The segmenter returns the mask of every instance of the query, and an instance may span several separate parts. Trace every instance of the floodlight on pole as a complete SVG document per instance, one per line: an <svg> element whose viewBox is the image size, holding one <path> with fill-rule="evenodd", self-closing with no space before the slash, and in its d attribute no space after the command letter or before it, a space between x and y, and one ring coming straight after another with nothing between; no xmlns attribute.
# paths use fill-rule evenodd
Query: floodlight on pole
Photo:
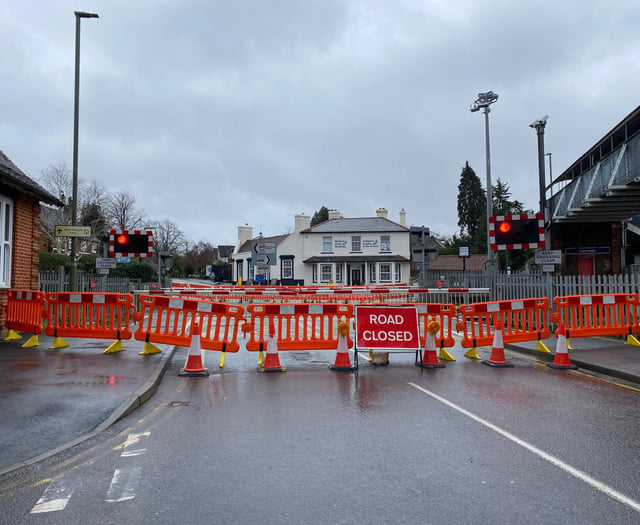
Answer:
<svg viewBox="0 0 640 525"><path fill-rule="evenodd" d="M483 108L485 117L485 133L486 155L486 188L487 242L487 255L488 259L487 264L487 269L492 272L495 271L495 258L494 253L491 249L490 245L489 224L489 218L493 215L491 171L490 155L489 120L488 115L490 111L490 105L496 102L499 98L497 94L492 91L482 93L478 93L478 98L470 105L470 112L476 112Z"/></svg>
<svg viewBox="0 0 640 525"><path fill-rule="evenodd" d="M74 13L76 19L75 30L75 76L74 99L74 126L73 149L72 186L71 221L74 227L77 223L78 177L78 139L79 117L79 97L80 71L80 23L82 18L99 18L99 14L76 11ZM77 263L76 259L77 253L76 237L71 237L70 259L69 282L69 291L77 291L78 287L77 268Z"/></svg>

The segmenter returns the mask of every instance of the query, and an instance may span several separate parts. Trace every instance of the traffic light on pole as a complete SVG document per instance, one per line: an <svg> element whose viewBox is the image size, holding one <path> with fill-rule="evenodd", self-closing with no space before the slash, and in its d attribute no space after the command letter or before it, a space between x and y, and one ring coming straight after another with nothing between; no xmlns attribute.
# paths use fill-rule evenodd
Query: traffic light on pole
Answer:
<svg viewBox="0 0 640 525"><path fill-rule="evenodd" d="M153 235L151 231L142 232L138 230L131 231L127 230L118 231L111 230L109 240L109 255L113 257L117 255L124 257L151 257L153 253Z"/></svg>
<svg viewBox="0 0 640 525"><path fill-rule="evenodd" d="M544 223L542 214L522 214L518 215L492 216L489 220L491 250L507 250L522 249L545 248L544 229Z"/></svg>

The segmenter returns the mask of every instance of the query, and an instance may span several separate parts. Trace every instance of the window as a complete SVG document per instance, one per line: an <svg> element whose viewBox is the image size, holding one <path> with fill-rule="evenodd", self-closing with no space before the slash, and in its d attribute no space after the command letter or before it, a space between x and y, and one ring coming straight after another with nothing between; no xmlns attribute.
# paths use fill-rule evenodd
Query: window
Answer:
<svg viewBox="0 0 640 525"><path fill-rule="evenodd" d="M387 263L384 263L380 264L380 282L391 282L391 265Z"/></svg>
<svg viewBox="0 0 640 525"><path fill-rule="evenodd" d="M401 282L401 277L402 279L401 272L401 264L399 263L395 263L395 282L397 283Z"/></svg>
<svg viewBox="0 0 640 525"><path fill-rule="evenodd" d="M317 283L318 281L318 265L314 264L312 267L312 282Z"/></svg>
<svg viewBox="0 0 640 525"><path fill-rule="evenodd" d="M375 283L376 281L376 264L372 263L371 263L369 267L370 269L370 281L371 283Z"/></svg>
<svg viewBox="0 0 640 525"><path fill-rule="evenodd" d="M325 253L330 253L333 251L332 242L332 237L330 236L323 236L323 241L322 252Z"/></svg>
<svg viewBox="0 0 640 525"><path fill-rule="evenodd" d="M343 281L343 274L342 270L343 270L342 264L337 264L335 268L336 272L336 277L335 279L336 283L342 283Z"/></svg>
<svg viewBox="0 0 640 525"><path fill-rule="evenodd" d="M11 287L11 256L12 242L13 220L13 202L0 194L0 286Z"/></svg>
<svg viewBox="0 0 640 525"><path fill-rule="evenodd" d="M390 235L382 235L380 239L381 251L382 252L389 252L391 251L390 242Z"/></svg>
<svg viewBox="0 0 640 525"><path fill-rule="evenodd" d="M284 279L292 279L293 277L293 260L289 259L283 259L282 261L281 274L281 278Z"/></svg>
<svg viewBox="0 0 640 525"><path fill-rule="evenodd" d="M351 239L351 251L354 252L360 252L362 251L361 242L361 236L352 236Z"/></svg>
<svg viewBox="0 0 640 525"><path fill-rule="evenodd" d="M254 270L254 266L251 261L252 260L249 260L248 265L248 278L251 280L253 280L255 275Z"/></svg>
<svg viewBox="0 0 640 525"><path fill-rule="evenodd" d="M328 282L332 280L332 265L330 264L321 264L320 267L321 278L321 282Z"/></svg>
<svg viewBox="0 0 640 525"><path fill-rule="evenodd" d="M243 278L243 264L242 260L240 260L236 262L236 277L239 278Z"/></svg>

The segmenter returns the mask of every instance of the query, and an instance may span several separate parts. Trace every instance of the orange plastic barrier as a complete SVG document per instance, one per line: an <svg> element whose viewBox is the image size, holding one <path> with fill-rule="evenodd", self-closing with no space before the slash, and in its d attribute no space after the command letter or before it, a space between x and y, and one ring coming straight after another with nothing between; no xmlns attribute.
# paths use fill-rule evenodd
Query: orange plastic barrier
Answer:
<svg viewBox="0 0 640 525"><path fill-rule="evenodd" d="M640 332L640 324L638 318L638 309L639 301L637 292L630 294L607 294L563 296L554 298L554 313L551 319L555 322L562 322L565 326L567 338L572 337L605 336L624 335L628 336L628 343L636 345L637 339L632 335Z"/></svg>
<svg viewBox="0 0 640 525"><path fill-rule="evenodd" d="M47 317L46 335L55 337L53 349L68 346L66 342L57 340L61 337L112 338L117 339L117 343L112 344L104 353L123 350L119 342L123 339L130 339L132 335L130 327L131 313L135 308L132 303L133 299L132 294L59 292L47 294L47 303L46 307Z"/></svg>
<svg viewBox="0 0 640 525"><path fill-rule="evenodd" d="M459 306L459 311L462 317L457 324L457 330L463 332L463 338L460 344L465 348L475 348L479 346L487 346L493 344L494 335L493 331L497 320L502 321L503 329L503 341L506 343L538 340L538 350L549 352L542 340L550 337L550 330L548 324L550 312L549 302L547 298L532 298L530 299L464 304ZM468 357L480 358L473 355L464 354Z"/></svg>
<svg viewBox="0 0 640 525"><path fill-rule="evenodd" d="M343 317L351 324L353 317L353 306L349 304L326 304L290 303L288 304L251 304L246 308L250 314L250 320L245 329L249 337L245 347L250 351L262 351L266 350L269 337L269 325L272 319L276 326L277 346L280 351L313 350L336 350L339 336L338 325ZM353 347L353 340L348 337L348 348Z"/></svg>
<svg viewBox="0 0 640 525"><path fill-rule="evenodd" d="M141 295L139 311L135 313L135 318L138 322L138 327L134 335L135 339L149 343L159 343L189 347L191 336L191 327L192 323L198 322L201 329L200 342L202 349L226 352L236 352L240 349L237 339L239 326L244 320L244 307L237 305L232 305L205 300L154 295Z"/></svg>
<svg viewBox="0 0 640 525"><path fill-rule="evenodd" d="M43 319L45 314L46 294L38 291L22 290L14 290L8 290L8 301L5 307L6 317L5 325L8 330L27 332L35 335L42 334Z"/></svg>

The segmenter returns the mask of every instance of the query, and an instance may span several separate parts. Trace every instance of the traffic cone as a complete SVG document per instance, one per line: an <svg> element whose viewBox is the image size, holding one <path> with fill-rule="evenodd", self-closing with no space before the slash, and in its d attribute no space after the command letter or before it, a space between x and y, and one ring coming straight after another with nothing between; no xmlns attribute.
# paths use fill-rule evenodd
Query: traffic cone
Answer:
<svg viewBox="0 0 640 525"><path fill-rule="evenodd" d="M506 361L504 353L503 334L503 328L502 321L498 319L495 324L494 337L492 348L492 352L490 358L487 360L482 361L482 364L494 367L513 367L514 365Z"/></svg>
<svg viewBox="0 0 640 525"><path fill-rule="evenodd" d="M179 374L181 376L204 377L209 376L208 369L203 367L202 354L200 343L201 328L197 322L192 325L192 330L188 356L184 367Z"/></svg>
<svg viewBox="0 0 640 525"><path fill-rule="evenodd" d="M556 369L577 369L578 367L570 362L567 346L564 324L560 322L556 333L557 340L556 349L553 363L547 363L547 366Z"/></svg>
<svg viewBox="0 0 640 525"><path fill-rule="evenodd" d="M277 340L275 336L275 324L272 317L270 321L269 330L269 338L267 344L267 349L264 361L262 365L258 369L259 372L286 372L286 367L282 367L280 364L277 344Z"/></svg>
<svg viewBox="0 0 640 525"><path fill-rule="evenodd" d="M422 362L416 365L422 368L443 368L447 366L439 362L436 347L434 334L440 329L440 325L437 321L433 320L428 322L427 326L424 352Z"/></svg>
<svg viewBox="0 0 640 525"><path fill-rule="evenodd" d="M356 368L351 364L347 344L347 336L349 332L349 324L343 320L338 325L338 332L339 336L338 341L336 358L334 364L330 366L330 369L336 371L352 371Z"/></svg>

